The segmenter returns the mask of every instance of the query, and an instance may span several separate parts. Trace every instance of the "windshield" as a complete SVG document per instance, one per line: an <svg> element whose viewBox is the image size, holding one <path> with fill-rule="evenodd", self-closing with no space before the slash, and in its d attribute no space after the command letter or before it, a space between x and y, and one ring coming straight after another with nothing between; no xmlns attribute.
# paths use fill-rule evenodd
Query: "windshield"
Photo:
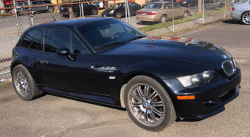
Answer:
<svg viewBox="0 0 250 137"><path fill-rule="evenodd" d="M111 5L109 9L116 9L123 5L122 3L117 3L119 4L115 4Z"/></svg>
<svg viewBox="0 0 250 137"><path fill-rule="evenodd" d="M162 3L152 3L148 4L145 8L146 9L160 9L162 5Z"/></svg>
<svg viewBox="0 0 250 137"><path fill-rule="evenodd" d="M78 26L76 29L85 40L90 44L92 48L96 51L104 50L104 49L120 45L129 41L145 37L145 34L142 33L128 24L121 21L119 20L109 19L107 20L103 20L90 23Z"/></svg>

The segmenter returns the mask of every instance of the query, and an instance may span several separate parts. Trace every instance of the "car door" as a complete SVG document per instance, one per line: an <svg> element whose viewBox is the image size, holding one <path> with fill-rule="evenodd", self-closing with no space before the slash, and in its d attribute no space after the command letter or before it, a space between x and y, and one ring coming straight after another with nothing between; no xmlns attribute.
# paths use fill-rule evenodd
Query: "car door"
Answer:
<svg viewBox="0 0 250 137"><path fill-rule="evenodd" d="M164 6L164 14L168 15L167 16L167 20L173 19L172 18L172 4L170 3L165 3Z"/></svg>
<svg viewBox="0 0 250 137"><path fill-rule="evenodd" d="M180 4L175 3L173 4L174 6L174 12L175 18L178 18L183 17L184 13L183 11L182 13L182 10L179 5Z"/></svg>
<svg viewBox="0 0 250 137"><path fill-rule="evenodd" d="M31 11L39 11L39 7L31 7ZM37 6L37 2L30 2L30 5L33 6Z"/></svg>
<svg viewBox="0 0 250 137"><path fill-rule="evenodd" d="M37 67L36 67L43 81L46 86L47 90L51 90L56 89L56 91L62 91L74 93L82 93L86 91L91 91L92 87L91 86L89 71L89 64L91 56L88 51L81 43L78 39L72 32L67 29L61 28L45 28L44 35L44 46L43 53L39 55L38 63ZM71 52L70 56L64 56L56 54L56 49L67 48Z"/></svg>
<svg viewBox="0 0 250 137"><path fill-rule="evenodd" d="M137 12L136 5L136 4L132 2L129 2L128 5L129 5L130 15L136 15L136 10Z"/></svg>

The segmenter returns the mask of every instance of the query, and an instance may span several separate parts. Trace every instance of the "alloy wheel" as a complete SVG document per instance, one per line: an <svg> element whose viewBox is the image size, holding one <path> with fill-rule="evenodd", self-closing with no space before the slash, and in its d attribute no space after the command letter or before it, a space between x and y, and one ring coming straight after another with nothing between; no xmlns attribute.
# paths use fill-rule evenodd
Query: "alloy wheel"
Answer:
<svg viewBox="0 0 250 137"><path fill-rule="evenodd" d="M242 20L244 24L250 24L250 12L245 12L242 16Z"/></svg>
<svg viewBox="0 0 250 137"><path fill-rule="evenodd" d="M20 70L16 72L15 77L15 81L14 79L15 86L19 94L23 97L27 97L29 95L30 91L29 83L27 78L25 76L23 71Z"/></svg>
<svg viewBox="0 0 250 137"><path fill-rule="evenodd" d="M162 23L166 22L166 17L162 17Z"/></svg>
<svg viewBox="0 0 250 137"><path fill-rule="evenodd" d="M155 90L151 87L145 84L140 84L138 85L134 85L131 89L129 95L130 108L137 119L138 120L146 124L155 125L155 124L159 124L164 117L165 111L165 106L162 99L157 91Z"/></svg>

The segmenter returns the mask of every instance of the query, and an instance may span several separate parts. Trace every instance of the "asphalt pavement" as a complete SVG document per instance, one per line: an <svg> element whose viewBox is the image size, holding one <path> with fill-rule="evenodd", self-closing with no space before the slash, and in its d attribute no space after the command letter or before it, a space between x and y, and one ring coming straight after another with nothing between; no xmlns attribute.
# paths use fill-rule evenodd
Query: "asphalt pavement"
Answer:
<svg viewBox="0 0 250 137"><path fill-rule="evenodd" d="M140 128L131 121L126 111L122 109L120 109L88 103L83 101L79 101L48 94L32 101L23 101L17 96L11 84L0 84L0 136L18 136L29 136L33 137L38 136L51 136L55 137L60 136L79 137L84 136L93 137L97 136L110 137L124 136L127 137L168 136L172 137L175 136L179 137L188 136L192 137L197 136L235 136L250 137L250 109L249 104L250 93L249 89L250 73L250 69L249 26L230 20L225 21L216 23L192 30L174 35L174 36L183 37L195 38L211 42L227 49L240 64L242 71L242 80L240 93L239 97L234 100L225 106L226 110L214 116L201 121L185 121L175 122L169 127L160 132L150 132Z"/></svg>

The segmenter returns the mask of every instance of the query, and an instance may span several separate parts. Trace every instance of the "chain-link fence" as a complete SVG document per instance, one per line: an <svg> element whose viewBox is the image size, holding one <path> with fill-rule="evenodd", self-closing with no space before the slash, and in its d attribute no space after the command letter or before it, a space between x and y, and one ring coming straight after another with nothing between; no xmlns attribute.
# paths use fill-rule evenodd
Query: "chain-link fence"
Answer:
<svg viewBox="0 0 250 137"><path fill-rule="evenodd" d="M191 27L204 24L216 20L225 18L230 14L232 7L232 3L237 2L237 0L105 0L101 1L81 0L5 0L5 6L0 8L0 49L0 80L3 81L8 78L10 78L9 69L11 61L11 52L19 38L25 30L31 26L52 21L63 20L73 18L79 18L92 16L93 17L112 17L121 19L123 21L128 23L142 31L146 34L153 36L163 36L169 33L184 30Z"/></svg>

